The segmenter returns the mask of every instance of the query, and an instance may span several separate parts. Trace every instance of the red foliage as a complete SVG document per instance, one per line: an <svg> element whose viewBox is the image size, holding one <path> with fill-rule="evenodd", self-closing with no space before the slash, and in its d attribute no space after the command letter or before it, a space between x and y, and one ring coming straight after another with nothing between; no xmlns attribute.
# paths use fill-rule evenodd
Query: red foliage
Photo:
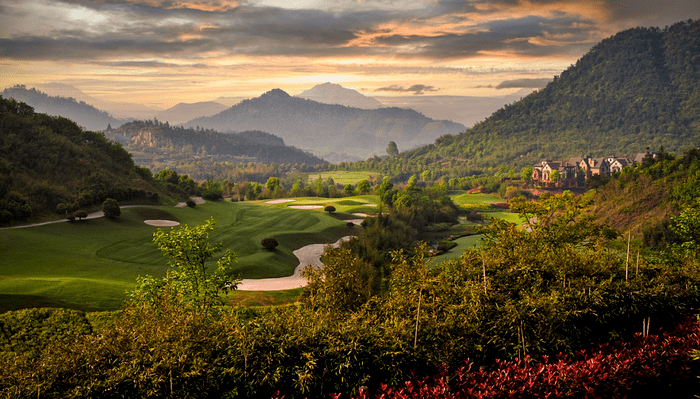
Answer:
<svg viewBox="0 0 700 399"><path fill-rule="evenodd" d="M585 397L626 397L632 390L656 383L671 383L694 378L696 371L690 354L700 346L700 326L697 321L689 320L663 336L653 335L645 337L639 335L629 342L601 345L593 351L579 351L572 357L560 354L553 363L546 355L539 362L529 358L497 362L493 371L479 370L471 371L473 364L468 362L468 366L459 368L450 374L446 368L436 376L420 378L414 376L402 386L392 388L382 384L376 393L372 395L366 390L360 390L355 399L407 399L411 398L432 399L536 397L540 398Z"/></svg>

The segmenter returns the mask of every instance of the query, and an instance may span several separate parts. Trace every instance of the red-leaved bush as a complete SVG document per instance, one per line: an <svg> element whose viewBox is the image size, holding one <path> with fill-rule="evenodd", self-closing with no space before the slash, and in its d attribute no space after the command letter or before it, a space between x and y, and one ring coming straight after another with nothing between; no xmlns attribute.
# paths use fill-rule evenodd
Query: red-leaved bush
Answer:
<svg viewBox="0 0 700 399"><path fill-rule="evenodd" d="M579 351L575 356L559 355L553 362L545 356L540 362L529 358L497 362L492 372L481 369L471 370L473 363L449 373L447 369L435 376L424 378L415 377L398 387L389 387L383 384L374 394L361 389L355 399L410 399L505 398L520 398L524 397L551 398L573 397L580 398L607 397L624 397L649 385L665 385L694 378L698 368L690 354L700 347L700 326L696 320L689 320L667 334L643 337L639 335L629 342L604 344L591 351ZM335 399L340 395L330 395Z"/></svg>

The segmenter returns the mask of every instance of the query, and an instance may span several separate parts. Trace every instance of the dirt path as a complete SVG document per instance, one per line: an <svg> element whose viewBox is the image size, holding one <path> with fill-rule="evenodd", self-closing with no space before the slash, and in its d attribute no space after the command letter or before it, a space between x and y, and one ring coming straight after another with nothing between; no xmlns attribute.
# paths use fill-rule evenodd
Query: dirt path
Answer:
<svg viewBox="0 0 700 399"><path fill-rule="evenodd" d="M0 228L0 230L25 228L34 227L52 224L59 223L68 222L68 219L64 218L62 219L25 225L22 225L7 227ZM95 219L99 218L104 217L104 213L101 211L97 211L89 214L84 220L91 219ZM205 203L204 199L200 197L194 197L193 200L196 204L200 205ZM130 208L137 207L150 206L148 205L126 205L124 206L120 206L120 209ZM187 203L183 202L174 206L178 207L185 207Z"/></svg>
<svg viewBox="0 0 700 399"><path fill-rule="evenodd" d="M325 244L311 244L293 251L294 255L299 259L300 263L296 268L292 276L276 278L256 279L243 279L238 286L238 290L253 291L272 291L285 290L303 287L307 284L307 279L301 276L301 272L307 265L311 265L315 268L323 268L320 258L324 252ZM348 241L352 236L344 236L331 246L338 247L342 241Z"/></svg>

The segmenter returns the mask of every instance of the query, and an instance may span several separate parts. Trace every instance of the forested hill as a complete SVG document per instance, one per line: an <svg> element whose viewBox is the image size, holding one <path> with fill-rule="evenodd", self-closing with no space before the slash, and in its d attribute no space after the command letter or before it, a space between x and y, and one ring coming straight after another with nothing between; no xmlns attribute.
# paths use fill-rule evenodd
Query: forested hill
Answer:
<svg viewBox="0 0 700 399"><path fill-rule="evenodd" d="M138 163L145 165L150 165L159 158L166 158L174 162L206 161L233 162L244 160L266 163L294 163L316 165L325 161L309 153L294 147L286 146L283 139L274 135L259 131L249 131L227 134L212 130L185 128L155 121L136 121L127 123L119 128L105 131L105 136L123 144L128 151L133 153Z"/></svg>
<svg viewBox="0 0 700 399"><path fill-rule="evenodd" d="M697 146L700 142L700 20L677 23L665 29L651 28L637 28L624 31L604 40L549 84L545 88L499 110L490 117L462 134L441 137L432 145L402 154L402 159L411 164L422 163L427 164L440 159L455 159L465 163L465 167L480 169L505 165L519 167L532 164L544 158L564 159L584 153L599 156L615 155L628 156L645 151L646 147L657 148L662 145L669 151L678 152L689 146Z"/></svg>
<svg viewBox="0 0 700 399"><path fill-rule="evenodd" d="M11 98L26 103L32 107L38 112L56 116L62 116L76 122L79 125L88 130L102 131L109 126L118 127L126 121L113 117L109 114L96 108L91 105L81 101L79 102L72 98L68 98L57 96L50 96L33 88L29 89L21 85L5 89L2 93L3 98Z"/></svg>
<svg viewBox="0 0 700 399"><path fill-rule="evenodd" d="M153 193L159 190L149 171L135 166L130 156L119 144L108 141L102 133L86 131L73 122L63 117L54 117L34 112L33 108L23 103L0 97L0 224L29 220L41 215L70 212L78 208L99 204L108 197L119 200L147 200L157 198Z"/></svg>

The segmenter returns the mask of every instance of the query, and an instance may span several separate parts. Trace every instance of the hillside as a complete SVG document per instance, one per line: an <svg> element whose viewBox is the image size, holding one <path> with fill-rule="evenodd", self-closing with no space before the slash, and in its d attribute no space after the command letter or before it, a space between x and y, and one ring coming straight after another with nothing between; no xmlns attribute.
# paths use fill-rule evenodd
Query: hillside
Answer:
<svg viewBox="0 0 700 399"><path fill-rule="evenodd" d="M286 146L284 140L274 135L258 131L249 131L225 134L211 130L196 129L170 126L169 124L155 121L134 121L126 124L117 129L105 130L105 136L121 143L129 152L133 153L137 163L144 166L150 166L154 169L161 169L167 163L201 161L206 163L219 162L231 162L235 163L255 161L265 163L294 163L316 165L325 161L295 147Z"/></svg>
<svg viewBox="0 0 700 399"><path fill-rule="evenodd" d="M152 180L150 172L136 166L129 155L119 144L108 141L101 133L86 131L68 119L37 113L28 105L11 99L0 98L0 225L15 221L28 220L47 215L69 212L78 208L98 204L108 197L119 200L154 199L153 193L158 192L159 188Z"/></svg>
<svg viewBox="0 0 700 399"><path fill-rule="evenodd" d="M596 189L593 213L600 224L604 223L624 234L631 233L633 238L644 238L644 246L662 249L668 244L680 243L672 230L674 217L685 209L693 209L694 214L700 215L697 211L700 188L700 176L697 172L700 168L700 149L695 148L686 151L678 157L662 151L654 159L648 158L639 166L614 176L607 182ZM700 237L696 226L691 233L696 236Z"/></svg>
<svg viewBox="0 0 700 399"><path fill-rule="evenodd" d="M115 118L106 112L100 110L82 101L78 101L73 98L68 98L57 96L50 96L34 88L28 89L24 86L13 86L15 87L5 89L2 93L2 97L7 98L13 98L18 101L24 102L34 108L36 112L43 113L54 116L61 116L74 121L82 127L88 130L101 131L109 126L118 127L126 121Z"/></svg>
<svg viewBox="0 0 700 399"><path fill-rule="evenodd" d="M434 160L453 160L466 169L482 169L504 165L519 167L532 164L544 158L563 159L583 153L599 156L615 155L626 156L645 151L646 147L656 148L663 146L672 153L696 145L700 135L700 26L700 20L678 23L666 29L650 28L635 28L618 33L595 46L575 64L563 72L543 89L497 111L490 117L461 134L442 137L432 145L402 154L402 158L408 167L417 163L431 164Z"/></svg>
<svg viewBox="0 0 700 399"><path fill-rule="evenodd" d="M281 90L275 89L257 98L244 101L214 116L195 119L184 125L188 127L200 127L225 132L251 130L261 130L283 138L287 144L309 150L325 158L325 154L342 153L347 154L331 161L383 154L389 141L393 141L403 150L428 143L445 134L452 134L465 130L464 126L453 122L432 120L413 110L394 108L385 108L368 110L328 104L293 97Z"/></svg>

